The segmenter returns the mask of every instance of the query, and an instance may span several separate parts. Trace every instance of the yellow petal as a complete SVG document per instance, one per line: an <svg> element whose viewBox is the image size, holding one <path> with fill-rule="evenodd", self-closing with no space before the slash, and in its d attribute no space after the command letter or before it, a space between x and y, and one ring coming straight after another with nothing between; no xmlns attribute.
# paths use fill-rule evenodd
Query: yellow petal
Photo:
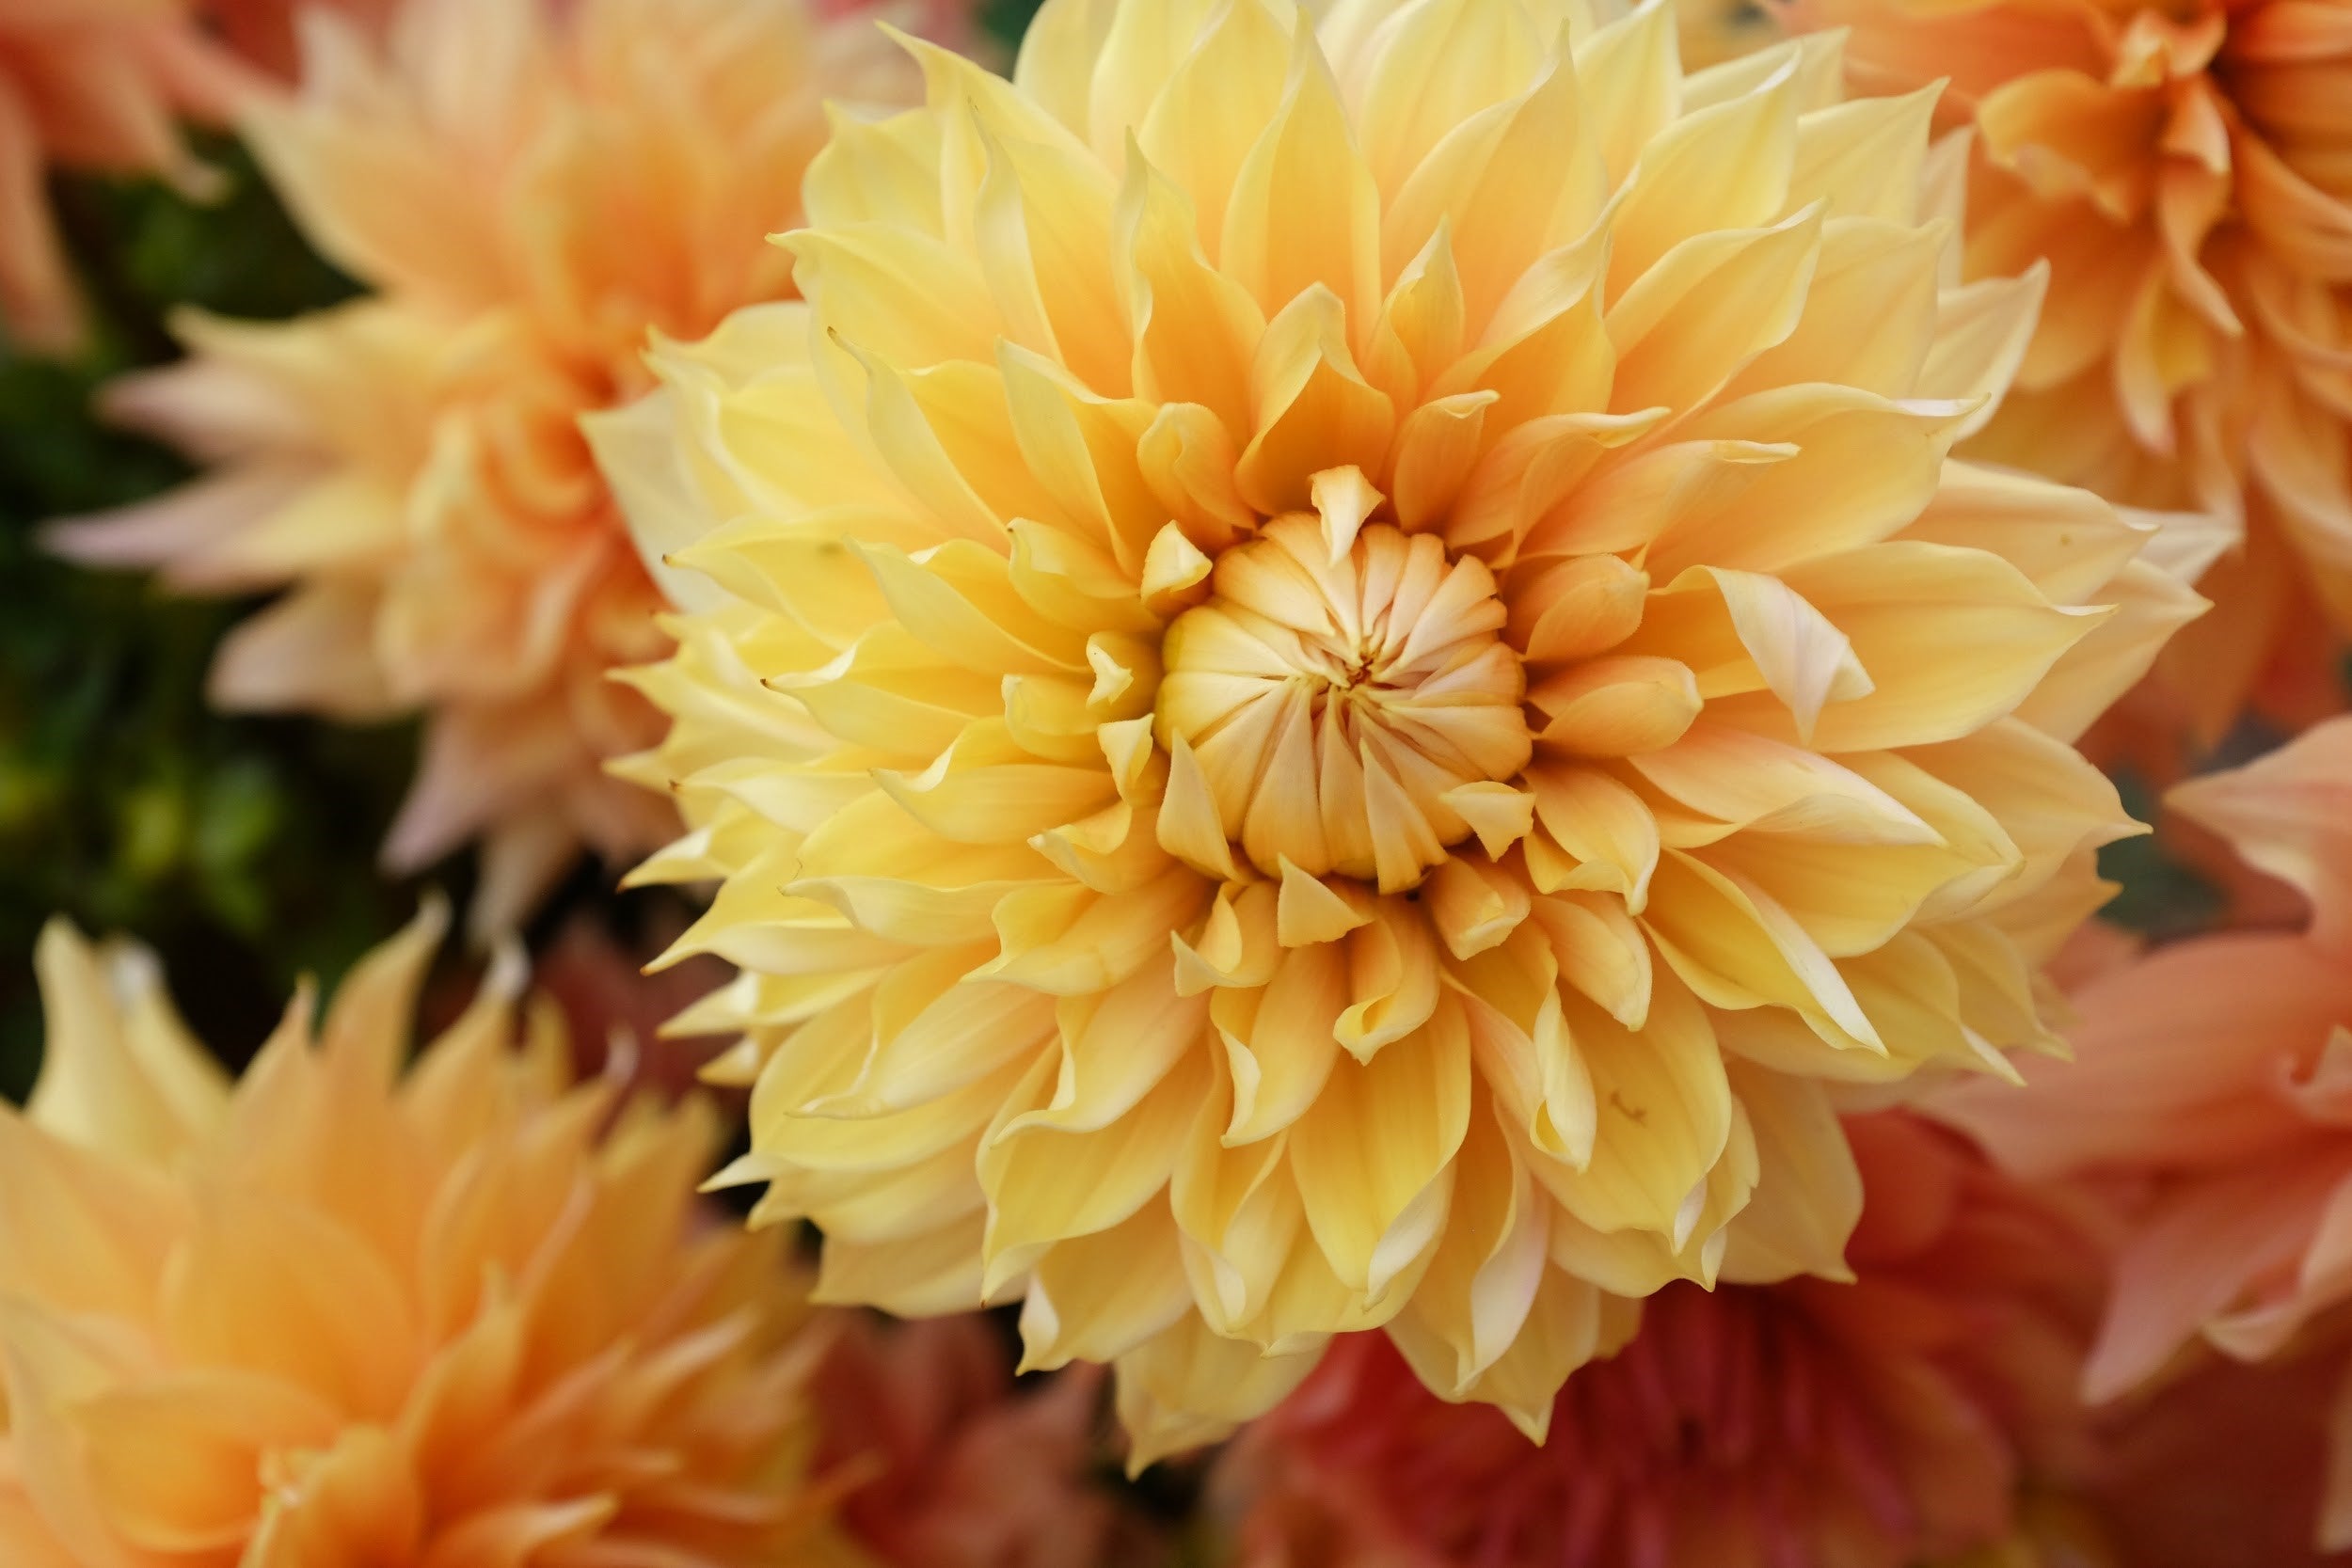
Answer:
<svg viewBox="0 0 2352 1568"><path fill-rule="evenodd" d="M1335 944L1324 943L1287 951L1272 977L1261 991L1221 991L1213 1004L1213 1016L1224 1046L1232 1082L1232 1117L1221 1135L1228 1146L1252 1143L1291 1127L1321 1095L1340 1053L1336 1024L1348 1001L1343 952Z"/></svg>
<svg viewBox="0 0 2352 1568"><path fill-rule="evenodd" d="M989 1198L986 1289L991 1292L1029 1268L1053 1243L1106 1229L1159 1197L1173 1167L1200 1095L1206 1091L1211 1071L1204 1053L1182 1055L1128 1113L1100 1130L1067 1132L1048 1127L1012 1128L1028 1102L1043 1103L1046 1080L1033 1072L1034 1090L1011 1097L998 1127L983 1140L977 1168Z"/></svg>
<svg viewBox="0 0 2352 1568"><path fill-rule="evenodd" d="M1109 1362L1153 1338L1192 1310L1192 1298L1183 1271L1175 1265L1177 1231L1166 1205L1151 1203L1108 1230L1059 1242L1036 1263L1019 1315L1024 1350L1020 1371L1051 1370L1076 1359Z"/></svg>
<svg viewBox="0 0 2352 1568"><path fill-rule="evenodd" d="M1137 394L1162 404L1195 404L1212 410L1230 433L1250 429L1249 375L1266 317L1246 290L1208 262L1189 198L1143 159L1140 150L1131 152L1118 215L1121 247L1128 260L1127 306L1134 348L1133 380Z"/></svg>
<svg viewBox="0 0 2352 1568"><path fill-rule="evenodd" d="M1345 342L1345 311L1338 295L1315 282L1279 309L1261 341L1250 373L1253 431L1233 475L1243 497L1263 515L1271 515L1308 508L1311 474L1349 464L1376 472L1381 467L1396 416L1389 398L1363 378Z"/></svg>
<svg viewBox="0 0 2352 1568"><path fill-rule="evenodd" d="M42 930L34 957L48 1022L41 1070L25 1110L34 1123L60 1137L100 1150L162 1165L218 1123L226 1107L226 1083L216 1064L189 1035L164 993L156 959L143 949L93 950L66 921L53 919Z"/></svg>
<svg viewBox="0 0 2352 1568"><path fill-rule="evenodd" d="M1771 227L1699 233L1677 245L1615 298L1607 314L1608 333L1619 355L1611 406L1623 412L1659 406L1688 410L1712 396L1757 355L1786 339L1798 321L1820 246L1821 210L1816 205Z"/></svg>
<svg viewBox="0 0 2352 1568"><path fill-rule="evenodd" d="M1218 251L1220 270L1248 289L1267 315L1278 317L1311 289L1327 292L1359 325L1372 322L1384 291L1380 268L1379 196L1371 173L1359 153L1344 107L1315 40L1311 19L1302 13L1297 23L1282 103L1245 158L1234 179Z"/></svg>
<svg viewBox="0 0 2352 1568"><path fill-rule="evenodd" d="M1574 1217L1597 1230L1643 1229L1669 1238L1677 1251L1686 1238L1676 1231L1686 1199L1723 1157L1730 1135L1733 1101L1723 1062L1702 1009L1680 988L1661 987L1644 1030L1632 1034L1578 997L1565 998L1566 1022L1590 1074L1599 1119L1591 1160L1581 1170L1539 1161L1534 1172Z"/></svg>
<svg viewBox="0 0 2352 1568"><path fill-rule="evenodd" d="M1782 215L1797 150L1797 77L1792 64L1746 93L1691 111L1663 128L1643 147L1628 198L1612 224L1611 294L1620 294L1677 245L1699 233L1759 227Z"/></svg>
<svg viewBox="0 0 2352 1568"><path fill-rule="evenodd" d="M1470 1097L1470 1056L1466 1027L1458 1011L1441 1007L1422 1030L1384 1046L1370 1061L1339 1063L1311 1107L1291 1130L1290 1163L1315 1242L1343 1284L1377 1301L1406 1266L1422 1258L1442 1231L1453 1158L1467 1130Z"/></svg>
<svg viewBox="0 0 2352 1568"><path fill-rule="evenodd" d="M1733 1009L1767 1004L1789 1006L1833 1044L1882 1050L1876 1032L1825 953L1791 916L1754 888L1680 851L1668 850L1661 863L1644 922L1675 973L1710 1006Z"/></svg>
<svg viewBox="0 0 2352 1568"><path fill-rule="evenodd" d="M1135 1475L1161 1458L1220 1440L1236 1426L1269 1410L1307 1377L1322 1355L1320 1344L1279 1355L1264 1354L1248 1341L1216 1336L1196 1315L1183 1320L1117 1362L1117 1408L1130 1443L1128 1472Z"/></svg>
<svg viewBox="0 0 2352 1568"><path fill-rule="evenodd" d="M1808 1273L1834 1279L1851 1276L1844 1262L1845 1244L1863 1210L1862 1180L1826 1089L1818 1083L1737 1063L1729 1067L1731 1083L1756 1132L1760 1165L1755 1198L1732 1225L1722 1276L1733 1283L1764 1284Z"/></svg>
<svg viewBox="0 0 2352 1568"><path fill-rule="evenodd" d="M1540 736L1546 746L1583 756L1630 756L1670 746L1687 731L1701 710L1701 697L1692 671L1678 660L1652 656L1613 655L1581 663L1534 686L1527 700L1549 719Z"/></svg>

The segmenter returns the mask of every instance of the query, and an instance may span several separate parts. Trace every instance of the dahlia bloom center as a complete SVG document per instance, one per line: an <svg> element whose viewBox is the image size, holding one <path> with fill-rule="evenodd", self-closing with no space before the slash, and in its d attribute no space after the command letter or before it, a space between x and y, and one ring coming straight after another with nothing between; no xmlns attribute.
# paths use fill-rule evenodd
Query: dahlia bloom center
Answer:
<svg viewBox="0 0 2352 1568"><path fill-rule="evenodd" d="M1360 524L1360 508L1331 502L1318 514L1287 514L1219 554L1206 580L1210 597L1176 618L1166 635L1155 720L1162 742L1199 776L1223 837L1266 875L1339 873L1377 882L1385 893L1412 887L1474 830L1458 791L1508 782L1529 762L1534 743L1520 705L1527 681L1518 657L1501 636L1507 618L1489 568L1473 558L1454 559L1434 533L1408 534L1387 523Z"/></svg>

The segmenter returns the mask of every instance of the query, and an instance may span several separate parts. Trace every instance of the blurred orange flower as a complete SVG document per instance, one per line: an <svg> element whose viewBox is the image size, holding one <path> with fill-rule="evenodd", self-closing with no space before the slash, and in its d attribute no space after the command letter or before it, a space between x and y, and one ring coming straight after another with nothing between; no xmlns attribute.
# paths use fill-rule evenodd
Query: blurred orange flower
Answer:
<svg viewBox="0 0 2352 1568"><path fill-rule="evenodd" d="M2201 509L2245 531L2245 542L2201 581L2217 611L2175 641L2158 668L2167 704L2157 721L2198 750L2212 745L2250 700L2293 722L2317 682L2335 709L2344 697L2327 667L2352 624L2352 8L2330 0L2188 0L2165 6L2121 0L1788 0L1785 14L1799 25L1851 28L1848 56L1856 79L1878 88L1948 80L1944 114L1977 130L1967 259L1971 275L2006 276L2042 258L2052 264L2049 303L2010 399L1971 451L2088 486L2127 505Z"/></svg>
<svg viewBox="0 0 2352 1568"><path fill-rule="evenodd" d="M663 651L655 587L630 546L576 424L580 414L628 400L648 382L638 359L649 333L699 336L737 306L790 293L790 259L765 239L795 219L801 172L829 132L824 99L883 100L912 92L912 73L870 23L822 24L796 0L411 0L379 50L346 18L314 16L300 97L256 105L246 122L256 150L315 245L376 293L354 304L282 325L183 318L188 361L115 386L111 411L218 466L212 475L158 500L58 531L58 547L87 563L158 565L175 588L213 593L292 590L230 637L214 671L214 699L228 708L310 711L358 721L420 710L428 717L421 773L385 849L391 869L410 872L479 835L486 846L478 927L516 919L585 846L626 858L675 832L670 806L603 775L602 762L659 736L651 710L605 673Z"/></svg>
<svg viewBox="0 0 2352 1568"><path fill-rule="evenodd" d="M2263 1361L2344 1344L2352 1324L2352 718L2333 720L2247 768L2195 781L2172 792L2172 806L2230 840L2249 863L2299 891L2313 911L2307 932L2236 932L2179 943L2090 981L2073 998L2080 1014L2072 1064L2034 1063L2026 1092L1954 1091L1945 1107L2014 1167L2033 1177L2084 1174L2128 1180L2139 1190L2132 1229L2119 1256L2114 1295L2085 1374L2085 1392L2094 1402L2113 1399L2181 1364L2196 1340L2238 1360ZM2330 1550L2352 1545L2352 1387L2332 1370L2336 1450L2319 1537Z"/></svg>
<svg viewBox="0 0 2352 1568"><path fill-rule="evenodd" d="M1538 1449L1492 1409L1440 1402L1391 1348L1367 1336L1341 1342L1299 1392L1247 1435L1224 1461L1223 1488L1242 1504L1243 1561L1252 1568L1901 1568L1980 1548L2011 1548L2008 1562L2051 1525L2020 1512L2026 1487L2069 1481L2089 1465L2088 1437L2070 1388L2097 1308L2101 1259L2093 1230L2065 1208L2002 1178L1960 1138L1899 1112L1849 1120L1868 1198L1848 1251L1852 1277L1704 1290L1678 1282L1647 1302L1639 1331L1613 1358L1574 1373L1555 1402L1547 1444Z"/></svg>
<svg viewBox="0 0 2352 1568"><path fill-rule="evenodd" d="M348 976L314 1041L307 993L233 1089L178 1022L145 953L92 947L60 922L43 937L38 958L49 1016L48 1058L27 1114L0 1107L0 1350L8 1428L0 1437L0 1560L16 1568L350 1568L362 1563L480 1568L612 1568L621 1564L819 1564L847 1561L823 1533L823 1489L811 1487L807 1378L823 1349L781 1243L704 1219L693 1197L718 1132L707 1108L616 1107L608 1086L571 1087L560 1028L546 1006L524 1010L518 1052L515 974L496 972L472 1007L404 1073L414 999L443 924L431 912Z"/></svg>
<svg viewBox="0 0 2352 1568"><path fill-rule="evenodd" d="M226 119L246 83L237 69L190 27L185 0L0 0L0 329L24 347L49 352L72 346L83 323L71 273L48 203L44 176L49 164L115 172L154 172L191 191L202 188L205 172L182 139L175 122L181 115L215 121Z"/></svg>

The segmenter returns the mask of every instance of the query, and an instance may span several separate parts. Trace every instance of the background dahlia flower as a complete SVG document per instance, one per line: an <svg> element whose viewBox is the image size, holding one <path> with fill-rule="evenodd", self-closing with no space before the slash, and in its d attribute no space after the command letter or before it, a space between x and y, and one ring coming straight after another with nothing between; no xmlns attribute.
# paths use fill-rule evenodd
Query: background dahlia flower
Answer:
<svg viewBox="0 0 2352 1568"><path fill-rule="evenodd" d="M2330 666L2352 620L2352 8L2330 0L2197 0L2159 5L2119 0L1789 0L1786 14L1800 25L1845 27L1854 79L1881 90L1947 80L1946 114L1976 127L1966 265L1971 276L2006 276L2039 259L2050 263L2050 301L2010 400L1973 450L2137 505L2203 509L2245 529L2244 544L2201 581L2218 609L2166 656L2164 728L2210 747L2251 697L2285 722L2302 718L2319 670L2332 708L2344 698Z"/></svg>
<svg viewBox="0 0 2352 1568"><path fill-rule="evenodd" d="M300 63L298 26L300 13L328 8L361 24L373 37L380 38L390 18L412 0L198 0L199 12L229 45L248 59L287 79L297 75Z"/></svg>
<svg viewBox="0 0 2352 1568"><path fill-rule="evenodd" d="M2170 805L2232 841L2249 863L2300 891L2312 910L2306 933L2232 932L2171 945L2091 981L2075 993L2074 1061L2035 1073L2026 1092L1954 1093L1944 1112L1972 1129L2010 1165L2031 1176L2091 1175L2137 1188L2106 1317L2084 1376L2087 1398L2104 1402L2194 1360L2193 1343L2246 1362L2295 1358L2334 1388L2333 1461L2318 1538L2328 1549L2352 1547L2352 1390L2343 1371L2352 1323L2352 1270L2343 1221L2352 1197L2352 719L2336 719L2238 771L2211 775L2172 791Z"/></svg>
<svg viewBox="0 0 2352 1568"><path fill-rule="evenodd" d="M2093 1512L2106 1554L2080 1566L2061 1557L2042 1565L2027 1560L2015 1568L2341 1568L2346 1558L2318 1545L2312 1526L2330 1469L2329 1431L2339 1381L2309 1359L2249 1364L2206 1354L2155 1389L2100 1413L2095 1438L2096 1458L2083 1498ZM1983 1568L2011 1568L1994 1560Z"/></svg>
<svg viewBox="0 0 2352 1568"><path fill-rule="evenodd" d="M1218 1487L1236 1526L1245 1568L1915 1568L2007 1545L2014 1555L2050 1526L2026 1500L2082 1473L2090 1450L2071 1386L2097 1312L2102 1277L2096 1238L2062 1209L2001 1176L1959 1137L1898 1112L1851 1123L1868 1201L1848 1249L1851 1277L1706 1291L1679 1282L1647 1303L1639 1333L1612 1358L1581 1370L1557 1396L1548 1445L1532 1449L1493 1410L1441 1402L1390 1348L1363 1336L1336 1350L1300 1390L1242 1437L1220 1462Z"/></svg>
<svg viewBox="0 0 2352 1568"><path fill-rule="evenodd" d="M1123 1514L1109 1493L1091 1484L1102 1451L1103 1389L1097 1368L1075 1368L1016 1389L999 1324L973 1313L888 1325L872 1314L844 1314L837 1337L813 1387L824 1419L818 1464L829 1473L863 1483L845 1493L839 1512L843 1529L882 1560L900 1568L1150 1568L1165 1557L1136 1518Z"/></svg>
<svg viewBox="0 0 2352 1568"><path fill-rule="evenodd" d="M230 62L196 32L186 0L0 0L0 330L22 347L54 352L74 345L83 325L75 289L49 205L44 175L50 164L110 172L161 174L185 190L201 189L206 172L180 137L178 118L224 120L247 84Z"/></svg>
<svg viewBox="0 0 2352 1568"><path fill-rule="evenodd" d="M412 1004L443 925L433 911L348 976L315 1037L307 993L233 1089L178 1021L144 952L93 947L58 923L37 955L49 1018L48 1058L26 1113L0 1107L0 1368L5 1368L6 1433L0 1436L0 1559L17 1568L114 1568L235 1563L244 1568L348 1568L364 1563L495 1568L825 1562L821 1497L803 1483L811 1449L804 1385L821 1350L778 1236L750 1237L700 1212L693 1192L718 1129L706 1108L617 1107L608 1086L569 1087L568 1058L550 1008L517 1009L515 974L497 970L476 1003L404 1073Z"/></svg>
<svg viewBox="0 0 2352 1568"><path fill-rule="evenodd" d="M1956 167L1928 150L1929 99L1843 102L1835 40L1796 42L1686 80L1663 3L1598 27L1574 4L1350 0L1315 23L1256 0L1049 0L1009 83L924 45L925 108L843 131L810 168L807 229L785 238L805 302L740 311L704 345L659 355L663 391L595 433L645 550L668 558L678 654L636 679L674 726L628 772L676 791L695 826L641 875L722 885L681 943L744 971L680 1024L741 1032L722 1073L752 1084L752 1151L729 1175L768 1185L757 1217L811 1216L826 1233L819 1294L923 1315L1020 1295L1029 1366L1113 1359L1138 1464L1269 1407L1339 1335L1383 1328L1427 1384L1542 1430L1560 1385L1660 1286L1835 1270L1860 1196L1825 1085L2006 1068L2003 1051L2044 1044L2032 970L2101 895L2092 847L2130 830L2108 785L2068 745L2199 601L2135 556L2147 531L2090 495L1946 458L1990 411L2030 332L2041 278L1952 281Z"/></svg>
<svg viewBox="0 0 2352 1568"><path fill-rule="evenodd" d="M166 498L57 531L59 548L88 564L157 565L174 589L215 593L289 590L230 637L214 669L212 696L227 708L312 711L353 721L421 711L426 723L420 774L384 849L392 870L414 871L478 835L485 847L477 926L514 920L586 846L627 858L675 832L673 811L603 774L602 762L660 734L653 714L606 673L663 650L650 619L657 599L578 431L578 416L641 391L646 333L702 334L737 306L789 293L788 261L764 236L793 219L802 169L828 133L823 99L893 98L912 76L868 21L821 24L793 0L411 0L379 51L348 18L315 15L300 97L257 106L246 122L255 149L313 244L374 292L358 302L279 325L183 317L189 360L116 385L110 412L215 465L212 474Z"/></svg>

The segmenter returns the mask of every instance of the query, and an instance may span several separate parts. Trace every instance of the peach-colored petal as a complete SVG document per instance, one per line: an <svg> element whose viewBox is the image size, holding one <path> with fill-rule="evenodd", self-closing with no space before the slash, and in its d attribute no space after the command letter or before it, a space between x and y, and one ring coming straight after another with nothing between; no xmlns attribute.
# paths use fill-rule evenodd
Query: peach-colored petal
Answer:
<svg viewBox="0 0 2352 1568"><path fill-rule="evenodd" d="M2250 1291L2290 1270L2304 1252L2329 1201L2352 1174L2352 1154L2314 1152L2300 1159L2268 1159L2161 1197L2143 1214L2118 1259L2115 1302L2084 1374L2085 1397L2103 1403L2146 1380L2196 1332L2244 1303Z"/></svg>
<svg viewBox="0 0 2352 1568"><path fill-rule="evenodd" d="M2077 1166L2153 1162L2169 1170L2225 1169L2297 1131L2304 1119L2279 1092L2291 1065L2315 1060L2339 1020L2352 1016L2352 988L2332 961L2292 938L2233 933L2156 951L2139 962L2106 973L2077 990L2072 999L2081 1022L2068 1034L2074 1059L2028 1065L2031 1092L2021 1096L2003 1085L1967 1085L1944 1101L1951 1115L2017 1167L2042 1175Z"/></svg>
<svg viewBox="0 0 2352 1568"><path fill-rule="evenodd" d="M2243 768L2189 782L2173 790L2169 804L2224 837L2246 862L2296 888L2312 906L2311 939L2333 949L2352 939L2352 727L2324 724Z"/></svg>

